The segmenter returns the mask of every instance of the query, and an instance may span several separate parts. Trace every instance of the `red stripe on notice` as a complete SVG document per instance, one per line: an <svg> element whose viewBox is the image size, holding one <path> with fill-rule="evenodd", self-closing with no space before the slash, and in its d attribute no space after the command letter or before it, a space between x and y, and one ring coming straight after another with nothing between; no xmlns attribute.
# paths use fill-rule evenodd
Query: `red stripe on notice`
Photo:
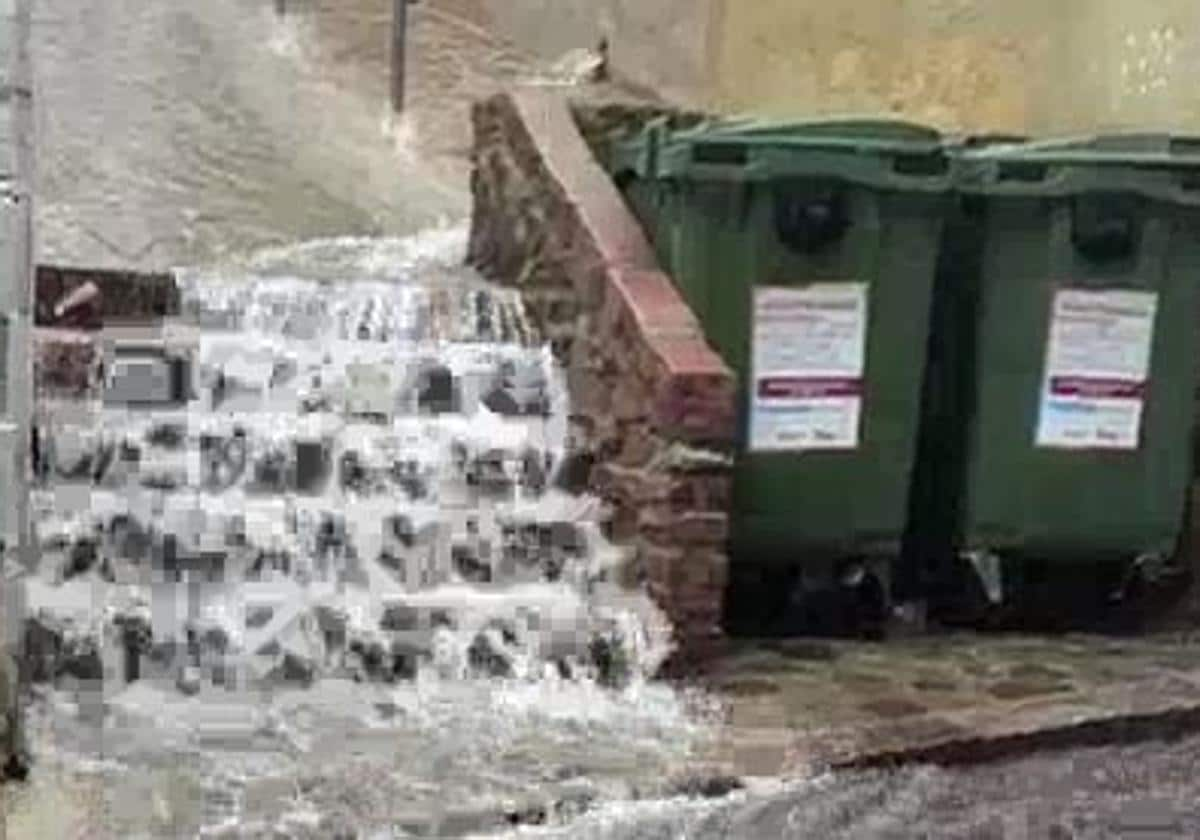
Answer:
<svg viewBox="0 0 1200 840"><path fill-rule="evenodd" d="M758 397L764 399L802 399L848 397L862 396L863 391L862 380L855 378L822 378L777 377L758 380Z"/></svg>
<svg viewBox="0 0 1200 840"><path fill-rule="evenodd" d="M1136 399L1144 399L1146 392L1146 383L1132 380L1074 377L1052 377L1051 382L1051 392L1057 396L1069 396L1091 398Z"/></svg>

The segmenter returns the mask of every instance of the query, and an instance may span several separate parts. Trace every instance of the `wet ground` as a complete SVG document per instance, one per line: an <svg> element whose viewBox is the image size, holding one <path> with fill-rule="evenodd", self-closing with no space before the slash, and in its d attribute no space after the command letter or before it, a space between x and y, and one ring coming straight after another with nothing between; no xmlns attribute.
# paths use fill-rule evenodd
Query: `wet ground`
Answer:
<svg viewBox="0 0 1200 840"><path fill-rule="evenodd" d="M771 790L745 791L720 802L676 801L619 805L599 810L566 829L527 832L513 837L578 838L582 840L676 840L739 840L743 838L908 840L912 838L953 838L957 840L1014 840L1028 838L1153 838L1157 839L1194 837L1200 829L1199 788L1193 770L1200 753L1200 740L1078 750L957 771L920 767L892 773L882 771L821 777Z"/></svg>
<svg viewBox="0 0 1200 840"><path fill-rule="evenodd" d="M803 773L841 764L919 758L956 764L1002 756L1006 746L1018 753L1039 745L1039 733L1131 719L1178 710L1194 713L1200 676L1200 648L1191 638L1159 636L1125 639L1090 636L981 636L964 634L891 641L879 645L803 640L741 644L721 665L709 684L729 701L725 739L738 772L749 775ZM1076 743L1087 742L1085 732L1079 731Z"/></svg>

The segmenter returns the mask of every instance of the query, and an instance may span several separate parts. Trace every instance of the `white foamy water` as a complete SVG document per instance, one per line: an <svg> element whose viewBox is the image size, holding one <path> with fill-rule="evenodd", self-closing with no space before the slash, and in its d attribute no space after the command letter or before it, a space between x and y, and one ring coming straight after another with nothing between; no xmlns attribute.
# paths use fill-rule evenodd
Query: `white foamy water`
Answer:
<svg viewBox="0 0 1200 840"><path fill-rule="evenodd" d="M183 585L143 575L146 564L116 563L117 584L93 572L63 584L49 561L30 593L37 606L78 615L66 633L95 638L95 623L125 615L150 625L158 641L177 640L189 626L219 638L249 678L218 688L204 667L188 666L183 694L170 667L146 664L141 679L126 683L111 632L104 640L102 685L64 676L55 689L41 688L30 721L39 770L29 796L7 814L10 836L161 837L463 836L507 810L563 799L618 799L663 782L706 741L716 711L707 698L677 690L651 677L670 649L669 628L645 601L610 584L622 555L600 537L595 501L519 491L484 494L458 485L446 463L455 439L470 449L530 444L561 458L567 409L561 372L548 365L513 299L461 269L468 202L464 183L441 180L415 152L413 119L381 119L386 104L335 84L318 61L306 15L276 19L269 1L137 2L130 0L39 1L34 39L39 141L39 248L42 261L157 269L176 263L186 294L212 317L199 339L202 358L214 365L242 353L230 370L248 381L271 382L275 359L300 370L323 366L329 382L344 388L347 351L371 368L398 353L446 364L463 383L467 415L425 424L401 404L391 425L327 418L337 457L370 426L375 439L359 446L367 460L409 455L429 492L423 500L396 499L394 491L330 492L281 504L236 485L221 493L181 486L164 505L156 488L134 487L138 473L107 478L105 487L52 487L40 497L44 532L57 512L66 539L123 513L198 533L193 549L240 515L256 548L291 554L292 568ZM490 583L460 579L446 547L463 539L473 510L480 538L496 541L501 520L516 529L537 521L581 521L585 550L550 569L498 568ZM416 651L416 673L394 682L356 681L339 664L340 645L308 630L289 632L285 619L335 615L365 645L387 640L380 618L397 605L449 620L404 642ZM296 376L290 385L232 397L219 410L193 405L175 414L191 438L245 427L252 457L302 431L293 410L303 395ZM476 404L499 355L523 349L537 355L549 381L549 419L499 422ZM414 522L442 529L430 557L403 557L406 579L376 561L383 539L379 516L402 503ZM312 685L293 684L257 670L246 651L277 632L283 648L315 664ZM314 512L324 508L340 513L358 556L311 557ZM95 405L85 423L115 436L144 438L152 417ZM605 687L587 647L598 629L610 637L629 671L621 687ZM192 485L204 471L191 448L188 457L143 460L174 481ZM491 333L478 335L480 306L492 313ZM489 641L483 669L471 647L482 636ZM69 427L75 413L47 405L50 414ZM96 443L63 441L62 458ZM359 16L339 8L335 29ZM357 48L357 29L348 25L344 46ZM403 362L391 364L394 384L405 380Z"/></svg>
<svg viewBox="0 0 1200 840"><path fill-rule="evenodd" d="M477 369L482 377L507 354L524 354L547 371L548 417L506 417L464 398L457 414L413 414L400 399L389 421L347 419L334 407L301 417L287 387L209 409L201 399L172 414L109 407L91 415L105 431L138 436L166 417L182 417L190 433L246 428L254 452L260 439L277 442L314 427L336 438L333 461L350 448L385 460L406 452L427 465L428 495L414 502L389 485L368 491L340 487L336 474L319 494L271 496L238 483L219 493L183 487L154 495L126 477L94 489L93 519L128 511L177 531L194 519L203 530L240 512L250 542L292 553L295 565L270 577L225 580L185 584L134 579L108 585L93 573L62 583L48 572L30 588L35 607L78 613L81 634L97 615L149 614L155 641L183 640L186 627L217 628L240 677L222 688L198 673L191 694L181 693L161 668L127 684L109 665L101 691L67 680L38 704L34 733L45 761L98 779L111 806L107 836L175 836L164 830L256 836L257 830L283 830L287 836L322 836L343 823L358 832L489 827L498 813L573 796L606 802L652 788L684 768L711 736L720 711L711 700L653 678L671 649L670 625L642 592L624 591L611 580L625 554L602 538L598 500L513 484L491 496L462 483L454 463L454 444L468 451L536 449L560 460L565 450L567 402L561 373L541 347L479 340L480 291L493 308L520 305L462 270L463 232L451 228L399 240L332 239L259 253L232 264L180 271L188 320L223 324L200 332L201 358L218 365L253 347L266 358L305 358L305 348L320 348L326 371L344 368L359 349L377 366L403 367L415 358L447 364L461 385ZM385 650L402 636L416 663L412 675L393 682L345 671L346 643L287 628L324 609L344 616L346 637ZM501 562L502 532L539 523L573 523L582 543L553 569ZM377 560L388 539L380 519L401 510L432 530L432 578L404 575ZM325 509L343 517L354 553L319 564L300 524ZM490 580L462 579L448 549L472 535L492 546ZM280 655L263 653L272 639L315 666L315 683L298 685L273 675ZM611 686L591 647L598 632L609 640L624 675ZM64 519L60 486L39 496L47 527ZM384 621L397 608L408 618L400 635ZM171 784L199 791L185 802L167 795ZM157 805L139 812L133 805L149 786ZM272 617L250 626L249 614L267 608ZM295 336L297 311L311 318ZM421 320L431 301L441 315ZM329 330L350 333L330 342Z"/></svg>

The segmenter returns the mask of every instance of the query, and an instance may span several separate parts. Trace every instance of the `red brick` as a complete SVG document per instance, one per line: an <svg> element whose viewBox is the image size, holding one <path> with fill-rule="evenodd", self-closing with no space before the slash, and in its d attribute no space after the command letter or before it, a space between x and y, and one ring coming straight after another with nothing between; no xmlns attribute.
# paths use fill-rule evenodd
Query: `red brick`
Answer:
<svg viewBox="0 0 1200 840"><path fill-rule="evenodd" d="M606 306L630 317L643 335L652 339L660 336L703 341L699 323L676 289L669 277L660 271L642 271L619 269L612 272L610 291Z"/></svg>
<svg viewBox="0 0 1200 840"><path fill-rule="evenodd" d="M649 581L656 586L660 587L665 597L669 598L673 590L672 583L672 577L675 573L676 568L684 561L685 551L679 546L668 547L643 542L639 547L638 554L638 559L645 571Z"/></svg>
<svg viewBox="0 0 1200 840"><path fill-rule="evenodd" d="M654 348L659 361L668 374L679 376L684 375L712 377L732 384L735 376L715 351L703 339L695 340L683 338L664 338L654 342Z"/></svg>
<svg viewBox="0 0 1200 840"><path fill-rule="evenodd" d="M623 466L639 466L644 465L651 460L660 447L660 440L651 433L647 423L631 423L625 425L620 433L621 449L616 459L616 463Z"/></svg>
<svg viewBox="0 0 1200 840"><path fill-rule="evenodd" d="M675 526L678 539L691 545L704 544L711 544L722 545L727 541L729 534L729 516L723 512L698 512L685 514L677 517Z"/></svg>
<svg viewBox="0 0 1200 840"><path fill-rule="evenodd" d="M617 422L636 420L648 417L652 408L652 403L640 380L633 376L626 375L617 377L611 399L610 411Z"/></svg>
<svg viewBox="0 0 1200 840"><path fill-rule="evenodd" d="M716 511L730 511L732 499L732 478L726 474L711 475L707 474L693 474L673 476L667 500L671 509L676 512L691 510Z"/></svg>
<svg viewBox="0 0 1200 840"><path fill-rule="evenodd" d="M684 545L690 548L720 546L728 539L729 518L724 512L689 512L678 514L664 510L662 506L643 507L639 513L638 521L641 532L646 538L656 542Z"/></svg>
<svg viewBox="0 0 1200 840"><path fill-rule="evenodd" d="M614 509L610 524L610 538L617 543L627 543L637 538L640 532L636 509L626 505L618 505Z"/></svg>
<svg viewBox="0 0 1200 840"><path fill-rule="evenodd" d="M732 381L718 375L686 376L672 376L657 392L652 416L656 429L666 436L688 441L733 442L736 430L736 396Z"/></svg>
<svg viewBox="0 0 1200 840"><path fill-rule="evenodd" d="M720 593L724 590L728 577L728 556L722 550L691 551L684 562L680 565L675 581L678 588L678 595L682 600L692 596L699 596L704 603L708 603L708 596L716 595L719 603Z"/></svg>
<svg viewBox="0 0 1200 840"><path fill-rule="evenodd" d="M564 289L571 293L567 306L540 307L539 326L558 339L555 350L569 363L568 382L575 411L589 421L589 443L597 459L592 487L614 506L613 537L638 545L637 563L653 596L675 621L684 657L704 656L705 645L720 636L719 618L728 563L721 548L728 533L729 467L719 465L702 473L684 474L652 460L666 442L687 441L724 451L732 447L736 415L736 378L707 344L698 323L669 278L661 272L644 233L613 184L592 157L564 100L555 94L532 92L494 97L472 109L477 139L473 191L476 201L470 249L472 263L512 284L520 277L526 299L561 300Z"/></svg>

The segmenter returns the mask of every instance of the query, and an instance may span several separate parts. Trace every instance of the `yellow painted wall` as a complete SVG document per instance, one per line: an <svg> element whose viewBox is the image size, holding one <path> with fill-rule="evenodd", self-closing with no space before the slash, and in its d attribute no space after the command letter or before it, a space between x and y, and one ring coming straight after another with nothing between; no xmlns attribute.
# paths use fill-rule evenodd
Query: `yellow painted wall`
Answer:
<svg viewBox="0 0 1200 840"><path fill-rule="evenodd" d="M687 101L706 91L711 80L711 22L718 17L717 10L725 0L491 0L486 5L487 25L527 50L548 59L556 58L571 50L596 47L602 37L610 41L610 58L615 68L627 79L649 87L674 100Z"/></svg>
<svg viewBox="0 0 1200 840"><path fill-rule="evenodd" d="M946 128L1061 133L1140 125L1200 130L1200 0L502 0L488 3L492 25L521 44L547 55L594 45L602 34L610 38L614 65L620 75L662 91L673 99L728 111L793 116L838 113L896 114Z"/></svg>
<svg viewBox="0 0 1200 840"><path fill-rule="evenodd" d="M1072 132L1131 125L1180 126L1200 130L1200 3L1190 0L840 0L835 3L788 0L724 0L716 30L720 33L714 55L716 81L703 98L723 110L792 115L838 112L894 113L947 128L1049 132Z"/></svg>

